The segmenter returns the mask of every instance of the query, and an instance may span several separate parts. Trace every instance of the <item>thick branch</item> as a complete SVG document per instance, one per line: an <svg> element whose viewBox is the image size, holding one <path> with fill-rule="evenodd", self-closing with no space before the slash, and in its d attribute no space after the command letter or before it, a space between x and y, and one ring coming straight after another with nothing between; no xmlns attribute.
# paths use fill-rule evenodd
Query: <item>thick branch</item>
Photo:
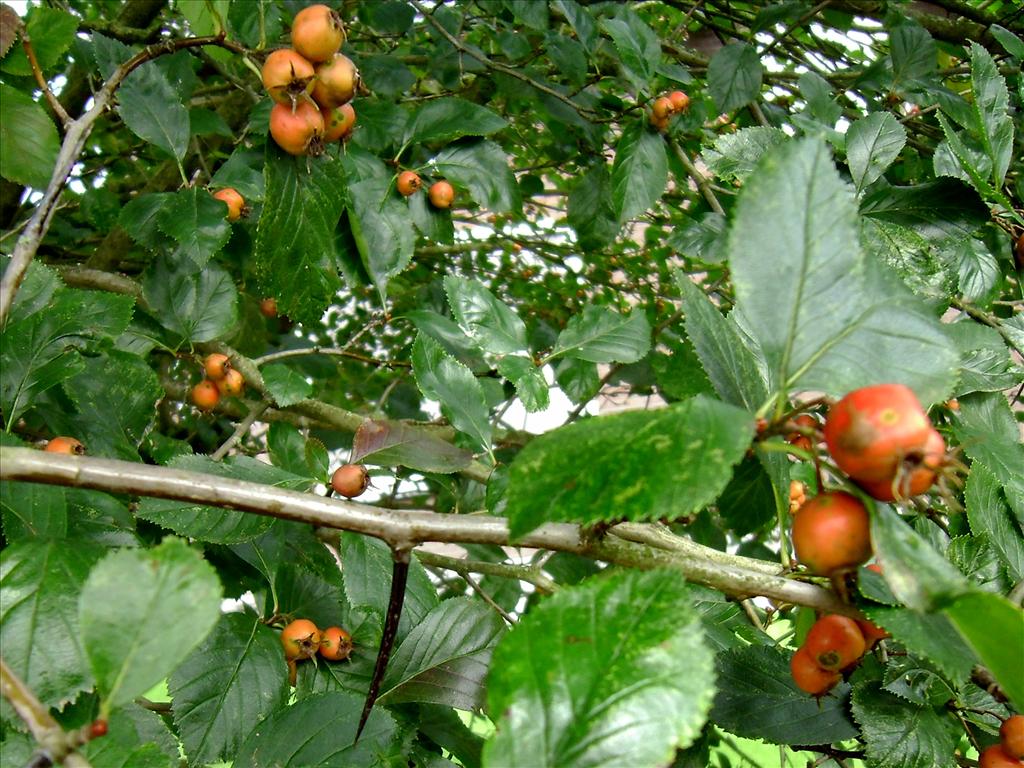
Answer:
<svg viewBox="0 0 1024 768"><path fill-rule="evenodd" d="M582 535L577 525L549 522L512 543L506 519L487 515L456 515L417 511L397 511L232 479L114 460L52 454L24 448L0 447L0 479L27 481L178 500L245 511L319 526L347 530L379 538L394 548L409 548L428 541L522 546L569 552L621 565L646 569L664 567L678 571L683 577L737 597L759 595L820 610L858 616L858 612L821 587L765 572L765 562L733 556L691 542L693 550L684 552L646 547L611 534L595 542Z"/></svg>

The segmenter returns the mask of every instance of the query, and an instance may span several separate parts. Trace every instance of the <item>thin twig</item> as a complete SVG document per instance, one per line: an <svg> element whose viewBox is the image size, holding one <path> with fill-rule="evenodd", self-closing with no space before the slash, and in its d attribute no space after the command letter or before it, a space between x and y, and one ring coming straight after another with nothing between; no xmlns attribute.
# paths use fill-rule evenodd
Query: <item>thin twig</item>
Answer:
<svg viewBox="0 0 1024 768"><path fill-rule="evenodd" d="M232 434L210 457L213 461L219 461L226 455L249 430L255 422L270 406L270 402L264 401L254 407L250 408L249 412L243 420L238 425Z"/></svg>
<svg viewBox="0 0 1024 768"><path fill-rule="evenodd" d="M670 140L670 143L678 158L690 177L694 180L698 188L713 211L725 216L725 211L718 200L714 192L710 187L708 180L697 168L687 153L677 142Z"/></svg>
<svg viewBox="0 0 1024 768"><path fill-rule="evenodd" d="M34 76L50 107L61 122L63 128L72 120L63 106L51 91L39 65L27 30L22 29L22 44Z"/></svg>
<svg viewBox="0 0 1024 768"><path fill-rule="evenodd" d="M414 552L421 563L457 572L460 576L468 573L476 573L525 581L532 584L540 591L553 594L559 586L535 566L531 566L470 560L446 556L428 550L418 549Z"/></svg>
<svg viewBox="0 0 1024 768"><path fill-rule="evenodd" d="M500 606L496 602L468 573L466 574L460 574L467 584L511 626L515 626L517 620Z"/></svg>

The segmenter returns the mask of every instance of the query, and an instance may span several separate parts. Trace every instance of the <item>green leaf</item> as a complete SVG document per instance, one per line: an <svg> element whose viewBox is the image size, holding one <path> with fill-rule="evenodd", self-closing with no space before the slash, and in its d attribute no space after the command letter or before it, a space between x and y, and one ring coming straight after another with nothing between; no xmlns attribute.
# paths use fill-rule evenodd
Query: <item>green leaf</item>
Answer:
<svg viewBox="0 0 1024 768"><path fill-rule="evenodd" d="M454 244L454 227L450 210L438 208L429 203L427 195L417 194L408 198L408 206L410 215L416 227L424 237L445 244Z"/></svg>
<svg viewBox="0 0 1024 768"><path fill-rule="evenodd" d="M295 158L278 151L268 143L265 173L267 199L274 201L273 205L264 205L257 227L255 247L251 258L261 296L277 296L279 313L297 322L320 322L323 312L335 298L341 283L338 273L335 233L350 194L341 162L328 156L310 162L307 158Z"/></svg>
<svg viewBox="0 0 1024 768"><path fill-rule="evenodd" d="M481 449L490 450L492 428L489 419L489 413L481 386L469 369L446 354L440 345L430 337L419 332L413 347L413 372L420 391L426 396L440 402L443 412L456 429L470 436Z"/></svg>
<svg viewBox="0 0 1024 768"><path fill-rule="evenodd" d="M480 206L500 213L505 212L514 213L519 211L522 205L519 187L509 166L507 157L499 145L487 140L459 142L448 146L434 157L432 163L438 174L469 190L471 196Z"/></svg>
<svg viewBox="0 0 1024 768"><path fill-rule="evenodd" d="M190 762L199 765L220 760L230 760L256 724L273 712L284 707L289 697L288 672L283 662L279 635L250 614L224 614L211 634L174 670L167 683L174 704L172 716Z"/></svg>
<svg viewBox="0 0 1024 768"><path fill-rule="evenodd" d="M553 0L552 4L562 12L575 33L577 37L588 53L592 53L596 48L600 40L597 25L590 11L574 0Z"/></svg>
<svg viewBox="0 0 1024 768"><path fill-rule="evenodd" d="M1021 443L1017 424L1005 397L998 393L979 393L960 399L959 420L953 424L954 433L966 453L972 460L985 466L1005 488L1007 500L1016 517L1018 524L1024 526L1024 447Z"/></svg>
<svg viewBox="0 0 1024 768"><path fill-rule="evenodd" d="M570 226L575 230L580 246L585 249L600 248L614 241L620 229L612 194L611 177L606 163L600 162L591 166L580 175L578 183L571 190L568 198L567 219Z"/></svg>
<svg viewBox="0 0 1024 768"><path fill-rule="evenodd" d="M400 729L390 714L379 706L373 709L358 742L354 744L356 730L364 698L348 693L334 692L309 696L268 716L241 746L232 761L234 768L278 768L282 766L320 766L324 768L346 768L351 766L382 767L396 765L404 750Z"/></svg>
<svg viewBox="0 0 1024 768"><path fill-rule="evenodd" d="M392 191L390 179L375 176L352 184L350 190L352 204L349 210L349 221L363 265L373 280L382 303L386 297L388 282L411 262L415 243L415 234L408 206Z"/></svg>
<svg viewBox="0 0 1024 768"><path fill-rule="evenodd" d="M779 744L827 744L855 737L856 731L845 710L845 699L849 689L844 683L818 701L796 687L790 671L790 655L775 647L765 645L747 647L719 653L716 658L717 693L710 717L717 724L735 734L747 738L760 739Z"/></svg>
<svg viewBox="0 0 1024 768"><path fill-rule="evenodd" d="M748 412L700 395L687 401L652 411L632 411L576 422L539 436L522 449L510 467L507 514L511 535L517 538L546 522L557 521L588 524L622 518L635 521L679 517L695 513L718 496L728 483L734 465L743 457L753 435L753 419Z"/></svg>
<svg viewBox="0 0 1024 768"><path fill-rule="evenodd" d="M969 587L960 573L922 537L887 505L877 504L875 513L871 517L871 541L878 560L884 569L886 582L896 597L910 608L921 611L933 610L936 606L962 593Z"/></svg>
<svg viewBox="0 0 1024 768"><path fill-rule="evenodd" d="M449 275L444 278L444 286L453 315L463 331L476 342L483 352L494 355L511 354L528 350L526 326L512 308L498 299L484 286L476 281Z"/></svg>
<svg viewBox="0 0 1024 768"><path fill-rule="evenodd" d="M88 668L79 627L78 598L90 570L103 551L94 545L55 540L12 543L7 545L0 560L0 643L5 661L47 707L58 707L74 698L77 693L91 688L93 680Z"/></svg>
<svg viewBox="0 0 1024 768"><path fill-rule="evenodd" d="M367 419L358 428L353 439L351 462L364 462L385 466L399 465L424 472L447 473L457 472L471 464L472 454L421 429L412 427L401 422Z"/></svg>
<svg viewBox="0 0 1024 768"><path fill-rule="evenodd" d="M879 178L893 161L898 157L906 142L906 131L890 112L874 112L852 123L847 131L846 142L847 158L856 189L858 193Z"/></svg>
<svg viewBox="0 0 1024 768"><path fill-rule="evenodd" d="M619 55L618 61L625 75L636 90L646 93L650 88L650 82L661 59L661 42L657 34L627 5L618 6L618 12L615 18L602 20L602 25L611 38Z"/></svg>
<svg viewBox="0 0 1024 768"><path fill-rule="evenodd" d="M293 405L310 397L312 393L312 386L303 375L286 364L278 363L265 366L260 370L267 390L278 406L283 408Z"/></svg>
<svg viewBox="0 0 1024 768"><path fill-rule="evenodd" d="M473 371L480 372L490 370L490 366L484 361L472 339L464 333L456 323L447 317L429 309L418 309L406 313L406 317L413 323L419 332L428 336L443 347L448 353L462 362Z"/></svg>
<svg viewBox="0 0 1024 768"><path fill-rule="evenodd" d="M892 67L893 89L903 90L916 84L936 71L938 67L938 51L935 41L928 32L916 22L900 17L900 24L890 30L890 59Z"/></svg>
<svg viewBox="0 0 1024 768"><path fill-rule="evenodd" d="M932 182L905 187L894 187L878 184L860 201L860 211L863 216L884 220L912 230L930 242L939 242L949 239L964 239L973 236L988 220L988 209L974 193L963 183L949 179L939 179Z"/></svg>
<svg viewBox="0 0 1024 768"><path fill-rule="evenodd" d="M75 40L78 26L78 19L65 11L44 6L32 7L27 16L26 31L30 39L39 68L44 74L52 70ZM23 47L19 45L4 56L0 68L4 73L24 77L32 77L33 71ZM23 130L27 126L21 125L18 130Z"/></svg>
<svg viewBox="0 0 1024 768"><path fill-rule="evenodd" d="M87 358L83 362L82 371L64 385L65 390L76 406L77 413L75 418L79 436L92 454L139 462L139 445L157 417L155 404L166 395L156 374L148 364L136 355L112 350L103 356Z"/></svg>
<svg viewBox="0 0 1024 768"><path fill-rule="evenodd" d="M64 489L59 486L51 486L33 483L0 482L0 513L5 541L12 543L24 539L62 539L66 537L68 528L68 512Z"/></svg>
<svg viewBox="0 0 1024 768"><path fill-rule="evenodd" d="M661 135L649 130L644 122L633 122L624 129L617 145L611 174L612 190L612 203L620 225L646 211L656 203L664 191L668 178L668 165L664 139Z"/></svg>
<svg viewBox="0 0 1024 768"><path fill-rule="evenodd" d="M350 604L354 607L366 609L383 618L389 599L393 562L389 547L382 541L344 531L341 535L339 553L345 568L344 590ZM402 615L397 638L404 638L407 633L439 604L437 591L419 560L411 558Z"/></svg>
<svg viewBox="0 0 1024 768"><path fill-rule="evenodd" d="M480 710L484 702L484 679L487 674L493 648L505 631L504 622L490 607L469 598L453 598L442 602L421 620L394 651L381 687L380 700L382 704L395 704L403 702L429 702L470 711Z"/></svg>
<svg viewBox="0 0 1024 768"><path fill-rule="evenodd" d="M976 536L987 535L991 546L998 555L1012 582L1016 583L1024 579L1024 535L1018 523L1013 518L1001 493L1001 485L992 472L981 462L972 467L964 490L966 510L972 533Z"/></svg>
<svg viewBox="0 0 1024 768"><path fill-rule="evenodd" d="M868 618L891 633L895 641L905 646L911 654L927 660L938 668L954 683L958 684L967 680L976 661L974 653L955 630L947 617L940 613L917 613L903 608L881 607L868 607L864 610Z"/></svg>
<svg viewBox="0 0 1024 768"><path fill-rule="evenodd" d="M178 764L180 756L178 741L158 713L145 710L138 706L131 704L126 708L115 711L109 719L109 732L102 738L89 741L81 750L92 766L106 766L110 768L172 768Z"/></svg>
<svg viewBox="0 0 1024 768"><path fill-rule="evenodd" d="M1024 663L1019 652L1019 645L1015 648L1012 638L1021 638L1024 634L1024 613L1015 605L1000 595L975 592L960 597L951 605L944 612L975 651L982 664L990 671L1017 709L1024 705Z"/></svg>
<svg viewBox="0 0 1024 768"><path fill-rule="evenodd" d="M768 150L789 140L786 134L779 128L757 126L741 129L735 133L719 135L714 141L713 148L704 150L702 158L709 169L720 178L743 181L751 174L762 157Z"/></svg>
<svg viewBox="0 0 1024 768"><path fill-rule="evenodd" d="M707 74L708 86L719 112L727 113L756 99L760 91L763 74L763 68L757 53L753 47L745 43L731 43L718 50L709 63Z"/></svg>
<svg viewBox="0 0 1024 768"><path fill-rule="evenodd" d="M717 501L718 510L727 526L738 536L743 536L756 531L766 523L775 519L776 507L775 495L772 482L764 467L757 458L747 457L737 466L733 476Z"/></svg>
<svg viewBox="0 0 1024 768"><path fill-rule="evenodd" d="M651 359L651 365L656 377L658 387L663 396L676 400L682 400L698 394L711 394L714 390L703 368L692 343L686 338L666 344L670 354L656 352Z"/></svg>
<svg viewBox="0 0 1024 768"><path fill-rule="evenodd" d="M852 698L852 712L861 728L869 763L880 768L955 768L957 763L953 755L962 730L951 716L939 708L913 706L897 697L882 690L878 683L872 681L856 686Z"/></svg>
<svg viewBox="0 0 1024 768"><path fill-rule="evenodd" d="M238 322L238 294L232 277L223 267L214 263L199 269L190 261L181 260L175 263L166 258L158 258L143 276L143 293L150 311L166 329L178 336L183 343L211 341L228 335Z"/></svg>
<svg viewBox="0 0 1024 768"><path fill-rule="evenodd" d="M97 292L62 289L55 293L45 312L38 312L18 322L9 322L0 332L0 341L4 354L3 364L0 368L0 407L8 424L14 424L24 412L42 393L72 377L85 367L79 351L88 349L96 343L120 335L126 329L131 318L134 301L133 297Z"/></svg>
<svg viewBox="0 0 1024 768"><path fill-rule="evenodd" d="M180 539L167 538L159 546L146 550L123 550L110 553L93 568L80 596L81 637L99 692L107 706L113 707L130 702L167 676L214 627L220 614L221 588L214 569ZM174 632L166 632L168 616L174 616Z"/></svg>
<svg viewBox="0 0 1024 768"><path fill-rule="evenodd" d="M550 397L549 386L545 378L543 369L537 366L529 357L511 356L502 357L498 362L497 367L498 372L515 386L516 392L528 412L535 412L545 410L550 405Z"/></svg>
<svg viewBox="0 0 1024 768"><path fill-rule="evenodd" d="M147 62L138 67L124 80L118 91L118 112L127 127L140 138L162 149L179 161L183 158L188 146L190 135L189 113L164 71L154 62Z"/></svg>
<svg viewBox="0 0 1024 768"><path fill-rule="evenodd" d="M686 274L679 272L676 276L676 282L681 291L686 331L715 390L724 401L755 411L768 397L769 385L755 355L745 337L732 319L722 315L700 288L693 283Z"/></svg>
<svg viewBox="0 0 1024 768"><path fill-rule="evenodd" d="M729 238L730 260L739 310L752 336L759 342L771 371L781 390L819 390L838 395L881 381L903 383L913 388L924 403L941 399L951 390L957 355L938 322L881 264L866 261L858 247L854 199L851 189L840 180L823 140L815 138L786 143L767 155L740 193Z"/></svg>
<svg viewBox="0 0 1024 768"><path fill-rule="evenodd" d="M150 251L169 252L174 249L174 242L160 230L157 223L162 210L174 200L174 192L142 194L126 203L119 213L118 222L134 241Z"/></svg>
<svg viewBox="0 0 1024 768"><path fill-rule="evenodd" d="M556 365L556 381L559 387L573 402L578 404L586 402L595 396L601 387L601 381L598 375L596 364L572 358L564 358Z"/></svg>
<svg viewBox="0 0 1024 768"><path fill-rule="evenodd" d="M1016 34L997 24L992 24L987 28L992 35L1003 47L1010 55L1019 60L1024 60L1024 41Z"/></svg>
<svg viewBox="0 0 1024 768"><path fill-rule="evenodd" d="M418 142L446 142L467 136L486 136L502 130L508 125L506 120L487 108L463 99L448 97L425 102L416 112L405 130L407 143Z"/></svg>
<svg viewBox="0 0 1024 768"><path fill-rule="evenodd" d="M194 187L182 190L170 197L157 214L156 221L161 230L179 244L179 253L190 258L198 268L205 267L212 256L218 253L228 241L231 233L231 224L226 220L224 205L215 199L205 190Z"/></svg>
<svg viewBox="0 0 1024 768"><path fill-rule="evenodd" d="M264 200L263 155L254 151L239 146L217 170L211 179L211 186L215 188L231 187L236 189L248 202L260 201Z"/></svg>
<svg viewBox="0 0 1024 768"><path fill-rule="evenodd" d="M549 357L564 356L599 363L619 362L624 363L633 363L645 358L650 348L650 326L642 311L635 311L626 317L606 307L587 305L581 314L573 316L559 335L556 344Z"/></svg>
<svg viewBox="0 0 1024 768"><path fill-rule="evenodd" d="M42 107L25 94L5 84L0 83L0 176L11 181L41 190L46 188L52 176L60 147L60 142L55 125Z"/></svg>
<svg viewBox="0 0 1024 768"><path fill-rule="evenodd" d="M1008 113L1009 97L1006 84L992 57L985 48L971 41L971 90L973 97L973 111L976 122L974 133L980 140L991 163L993 185L998 188L1002 186L1012 158L1014 133L1013 120Z"/></svg>
<svg viewBox="0 0 1024 768"><path fill-rule="evenodd" d="M500 717L497 734L485 745L485 766L545 766L628 765L634 767L667 765L678 748L688 746L698 735L706 719L714 687L711 654L704 641L700 621L679 575L667 571L625 572L618 571L563 590L535 606L499 644L494 654L488 685L489 710Z"/></svg>
<svg viewBox="0 0 1024 768"><path fill-rule="evenodd" d="M209 542L229 544L247 541L263 534L271 528L273 517L216 507L212 507L183 502L146 497L141 501L137 514L141 518L165 527L183 536ZM300 477L248 456L234 456L219 462L202 455L177 457L169 463L170 468L299 491L309 490L312 481L307 477Z"/></svg>
<svg viewBox="0 0 1024 768"><path fill-rule="evenodd" d="M30 264L12 305L7 319L8 323L19 322L48 307L55 294L63 285L60 279L55 271L38 260L33 260ZM10 262L8 256L0 256L0 272L5 272Z"/></svg>

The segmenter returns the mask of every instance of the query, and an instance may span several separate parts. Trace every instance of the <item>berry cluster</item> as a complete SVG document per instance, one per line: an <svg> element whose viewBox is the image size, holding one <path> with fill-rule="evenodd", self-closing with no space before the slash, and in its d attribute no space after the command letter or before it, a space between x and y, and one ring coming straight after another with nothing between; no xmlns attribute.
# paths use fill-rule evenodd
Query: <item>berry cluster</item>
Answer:
<svg viewBox="0 0 1024 768"><path fill-rule="evenodd" d="M657 130L663 132L668 128L669 121L672 116L688 109L690 100L686 93L677 90L656 99L651 106L650 124Z"/></svg>
<svg viewBox="0 0 1024 768"><path fill-rule="evenodd" d="M205 378L193 387L191 394L193 403L201 410L210 411L216 406L222 396L240 396L244 389L244 378L241 373L231 366L229 359L226 355L218 353L212 353L205 358L204 363Z"/></svg>
<svg viewBox="0 0 1024 768"><path fill-rule="evenodd" d="M454 189L448 181L441 179L432 184L428 191L428 198L433 206L440 209L446 209L450 207L454 199ZM400 173L396 180L396 188L402 196L409 197L421 189L422 185L422 178L414 171L407 170Z"/></svg>
<svg viewBox="0 0 1024 768"><path fill-rule="evenodd" d="M360 77L354 62L339 51L346 38L344 26L337 13L325 5L319 4L302 9L295 17L291 31L292 48L275 50L268 55L262 70L262 82L275 103L270 114L269 130L274 140L285 152L294 155L319 155L327 143L348 139L356 123L356 115L351 103L359 87Z"/></svg>
<svg viewBox="0 0 1024 768"><path fill-rule="evenodd" d="M822 696L841 680L844 673L852 669L864 654L880 640L890 635L870 621L853 619L835 614L826 614L817 620L808 633L804 642L794 654L791 660L791 674L798 688L814 696Z"/></svg>
<svg viewBox="0 0 1024 768"><path fill-rule="evenodd" d="M280 636L290 675L290 682L294 686L298 662L314 657L318 653L324 659L330 661L339 661L347 659L353 650L351 635L345 630L336 626L329 627L321 632L313 622L307 619L297 619L285 626Z"/></svg>
<svg viewBox="0 0 1024 768"><path fill-rule="evenodd" d="M1024 765L1024 715L1013 715L1003 722L1000 728L1000 743L989 747L981 752L979 762L979 768L1018 768Z"/></svg>

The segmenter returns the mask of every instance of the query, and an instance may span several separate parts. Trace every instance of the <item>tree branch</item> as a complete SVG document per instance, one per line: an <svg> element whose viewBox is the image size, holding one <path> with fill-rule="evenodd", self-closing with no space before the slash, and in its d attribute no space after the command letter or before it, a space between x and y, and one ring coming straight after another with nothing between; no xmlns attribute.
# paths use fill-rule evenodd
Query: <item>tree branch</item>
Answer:
<svg viewBox="0 0 1024 768"><path fill-rule="evenodd" d="M79 119L70 121L49 183L36 209L16 244L13 255L0 283L0 329L5 325L16 293L24 278L29 266L52 222L60 195L69 176L82 151L95 123L110 104L117 89L127 76L138 67L154 58L187 48L215 45L237 52L245 51L240 46L225 40L223 35L175 40L148 47L120 66L96 95L92 108Z"/></svg>
<svg viewBox="0 0 1024 768"><path fill-rule="evenodd" d="M824 611L860 617L858 610L842 602L834 593L815 585L782 577L780 568L764 562L727 554L689 541L686 552L652 548L618 537L613 527L609 536L596 540L583 536L578 525L551 522L512 542L506 519L487 515L456 515L417 511L397 511L239 480L115 460L47 453L25 448L0 447L0 479L36 482L192 502L255 513L319 526L347 530L381 539L394 548L410 548L427 541L520 546L570 552L611 563L644 569L663 567L678 571L684 578L740 598L759 595Z"/></svg>

